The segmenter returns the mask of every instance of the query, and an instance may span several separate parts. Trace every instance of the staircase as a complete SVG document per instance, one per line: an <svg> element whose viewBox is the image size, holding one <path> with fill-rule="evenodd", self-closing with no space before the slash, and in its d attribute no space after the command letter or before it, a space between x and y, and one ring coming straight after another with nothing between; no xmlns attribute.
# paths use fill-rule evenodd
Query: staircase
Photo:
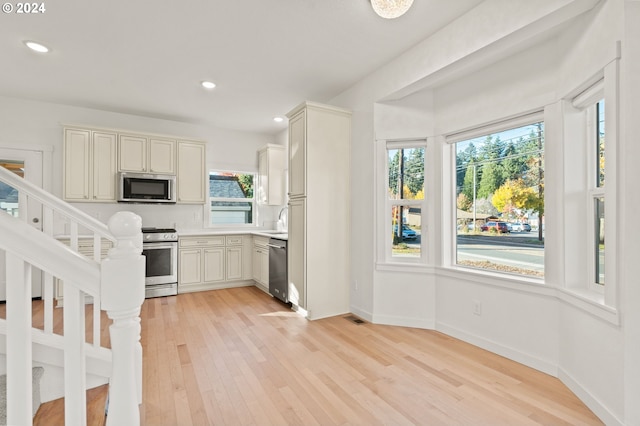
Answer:
<svg viewBox="0 0 640 426"><path fill-rule="evenodd" d="M58 387L64 397L65 425L87 425L86 392L88 388L109 382L109 406L106 425L138 425L140 421L139 407L142 397L142 356L139 315L144 298L144 258L141 254L142 239L140 218L131 212L119 212L110 218L107 226L23 179L0 167L0 180L18 190L22 206L37 206L42 210L42 231L26 223L27 212L21 211L19 219L0 211L0 249L5 251L6 265L6 319L0 319L0 353L6 354L7 424L16 425L32 424L32 366L44 366L43 380L58 369L63 386ZM43 272L43 328L33 327L32 318L31 275L35 268ZM112 323L108 329L112 348L101 347L101 310L105 311ZM88 258L78 252L80 238L92 238L94 250L93 256ZM63 309L63 332L54 333L53 309ZM92 331L86 334L85 304L88 299L93 304ZM64 296L64 308L54 308L54 288L60 285ZM102 244L107 241L114 245L105 259L100 259ZM68 233L69 245L62 244L53 235ZM50 399L57 398L54 391L48 393Z"/></svg>

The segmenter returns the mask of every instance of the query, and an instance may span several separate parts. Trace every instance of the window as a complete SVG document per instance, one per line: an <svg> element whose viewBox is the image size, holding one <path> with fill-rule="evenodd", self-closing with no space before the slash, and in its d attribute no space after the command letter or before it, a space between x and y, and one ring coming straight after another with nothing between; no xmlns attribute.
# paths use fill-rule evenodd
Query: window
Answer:
<svg viewBox="0 0 640 426"><path fill-rule="evenodd" d="M455 139L455 182L456 226L455 263L460 266L530 277L544 277L544 122L537 120L515 127L516 122L495 126L495 131L464 132L473 138Z"/></svg>
<svg viewBox="0 0 640 426"><path fill-rule="evenodd" d="M3 182L0 182L0 209L15 217L19 217L19 206L18 191L14 188ZM4 160L0 159L0 166L5 168L21 177L24 177L24 162L20 161Z"/></svg>
<svg viewBox="0 0 640 426"><path fill-rule="evenodd" d="M590 189L593 208L594 228L593 253L594 257L593 280L597 285L605 285L605 279L605 173L605 104L604 100L600 100L590 107L591 113L586 115L594 122L588 128L595 129L587 139L591 149L595 154L596 163L591 166L592 172L588 174L594 177L590 179Z"/></svg>
<svg viewBox="0 0 640 426"><path fill-rule="evenodd" d="M385 226L387 237L385 247L386 252L384 258L389 261L402 261L415 262L423 259L423 213L425 209L425 141L401 142L388 142L386 144L386 187Z"/></svg>
<svg viewBox="0 0 640 426"><path fill-rule="evenodd" d="M255 175L251 173L234 172L226 171L220 172L216 171L212 171L209 175L210 209L210 219L209 223L212 225L247 224L254 224L255 209L254 190Z"/></svg>

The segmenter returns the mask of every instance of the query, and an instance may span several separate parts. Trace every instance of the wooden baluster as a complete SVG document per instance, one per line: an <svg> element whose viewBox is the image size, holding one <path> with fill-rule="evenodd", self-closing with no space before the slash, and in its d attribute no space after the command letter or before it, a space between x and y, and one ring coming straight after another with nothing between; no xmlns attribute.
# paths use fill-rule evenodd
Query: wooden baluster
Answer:
<svg viewBox="0 0 640 426"><path fill-rule="evenodd" d="M64 307L63 311L64 331L64 369L65 391L65 424L86 426L86 367L85 344L85 334L84 293L71 283L64 283Z"/></svg>
<svg viewBox="0 0 640 426"><path fill-rule="evenodd" d="M93 295L93 347L100 347L101 314L101 310L100 295ZM102 240L99 234L94 233L93 244L93 255L96 262L101 262L102 245Z"/></svg>
<svg viewBox="0 0 640 426"><path fill-rule="evenodd" d="M7 371L7 424L14 425L21 425L32 424L32 345L31 340L32 316L31 293L31 266L10 252L6 252L6 272L7 280L6 299L7 333L6 342L8 350L6 355Z"/></svg>
<svg viewBox="0 0 640 426"><path fill-rule="evenodd" d="M43 271L43 291L44 313L44 332L49 334L53 333L53 310L54 288L54 280L51 273ZM54 220L53 217L53 209L47 206L43 206L42 232L49 236L53 235Z"/></svg>
<svg viewBox="0 0 640 426"><path fill-rule="evenodd" d="M140 217L130 212L118 212L109 219L108 225L111 232L116 238L116 246L110 249L108 257L102 262L101 299L103 308L114 322L110 327L112 354L112 371L109 396L109 410L107 418L107 426L132 425L140 425L139 403L141 394L142 374L142 354L140 342L140 310L145 297L144 281L145 273L145 260L141 253L142 234Z"/></svg>

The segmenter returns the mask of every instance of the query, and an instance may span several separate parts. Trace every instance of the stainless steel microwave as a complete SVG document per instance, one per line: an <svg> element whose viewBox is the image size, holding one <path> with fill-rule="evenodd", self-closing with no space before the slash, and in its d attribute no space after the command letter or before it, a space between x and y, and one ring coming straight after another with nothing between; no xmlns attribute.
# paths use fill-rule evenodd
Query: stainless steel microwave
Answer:
<svg viewBox="0 0 640 426"><path fill-rule="evenodd" d="M176 175L163 175L138 173L122 172L118 174L118 202L125 202L148 203L176 203Z"/></svg>

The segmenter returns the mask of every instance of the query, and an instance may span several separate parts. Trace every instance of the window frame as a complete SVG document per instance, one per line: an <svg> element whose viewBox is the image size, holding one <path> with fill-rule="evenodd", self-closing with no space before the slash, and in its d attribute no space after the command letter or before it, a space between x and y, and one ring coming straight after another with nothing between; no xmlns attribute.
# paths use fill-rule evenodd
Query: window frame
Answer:
<svg viewBox="0 0 640 426"><path fill-rule="evenodd" d="M485 275L497 277L516 283L521 282L544 284L546 278L527 275L496 271L498 270L477 268L458 264L457 231L457 216L456 191L457 187L456 164L456 147L457 143L484 136L491 135L505 131L542 122L546 133L545 113L543 109L509 118L499 120L462 131L445 135L445 142L449 151L449 174L450 184L444 195L444 199L448 199L450 208L449 215L449 225L443 234L449 249L443 264L450 268L476 275ZM546 143L543 152L545 156ZM545 199L548 192L545 191ZM546 258L546 248L544 257Z"/></svg>
<svg viewBox="0 0 640 426"><path fill-rule="evenodd" d="M257 172L250 172L237 170L223 169L209 169L207 175L207 203L205 207L207 214L207 227L212 228L226 228L233 227L237 228L244 227L254 227L259 223L256 197L256 193L258 174ZM237 175L243 174L253 176L253 198L243 198L211 197L210 177L212 173L231 173ZM212 201L227 202L247 202L251 204L251 223L212 223Z"/></svg>
<svg viewBox="0 0 640 426"><path fill-rule="evenodd" d="M619 261L618 256L618 208L617 191L618 181L617 168L619 144L619 104L620 100L619 85L620 64L618 56L606 65L601 71L566 95L563 108L565 147L573 138L585 146L579 150L585 153L584 173L569 182L573 191L581 185L583 193L583 200L579 212L575 208L568 214L584 212L581 222L591 244L582 249L565 241L564 254L565 258L573 256L572 261L564 268L574 268L565 271L565 279L559 293L563 300L609 321L614 324L620 324L618 288ZM606 169L610 171L606 176L606 186L596 189L596 154L594 120L587 117L587 108L601 99L605 99ZM605 285L595 284L595 260L593 244L595 237L594 214L595 210L593 201L601 193L606 197L606 213L605 240L607 244L605 259ZM586 264L589 268L588 275L576 280L566 279L580 273L580 268ZM592 138L591 146L587 146L588 137ZM577 249L579 253L577 257L571 253ZM580 120L576 120L576 114L582 114ZM567 156L565 160L565 168L570 160ZM574 147L579 146L573 142Z"/></svg>
<svg viewBox="0 0 640 426"><path fill-rule="evenodd" d="M427 170L428 156L427 138L411 138L409 139L397 139L379 140L377 152L378 162L378 182L376 194L379 200L377 212L378 236L377 240L383 243L377 245L376 267L383 270L398 267L402 270L409 268L425 268L428 262L427 219L427 184L428 174ZM424 179L422 188L424 195L423 199L391 199L388 195L389 180L388 151L392 149L411 149L420 148L424 149L424 158L423 167ZM393 244L392 234L393 230L392 223L392 208L399 205L409 207L420 207L421 211L420 240L420 256L393 256L392 250Z"/></svg>
<svg viewBox="0 0 640 426"><path fill-rule="evenodd" d="M598 283L596 263L596 233L598 224L597 211L596 207L598 198L604 200L605 210L607 205L606 186L599 185L598 148L598 122L599 118L598 103L603 100L605 107L605 132L606 130L606 109L604 79L601 79L572 99L571 103L574 108L584 115L584 128L585 134L584 141L586 153L585 159L586 165L586 181L584 185L586 189L585 206L587 228L585 231L591 244L586 249L586 261L589 270L586 289L604 296L605 290L604 283ZM605 282L606 284L607 259L605 255Z"/></svg>

